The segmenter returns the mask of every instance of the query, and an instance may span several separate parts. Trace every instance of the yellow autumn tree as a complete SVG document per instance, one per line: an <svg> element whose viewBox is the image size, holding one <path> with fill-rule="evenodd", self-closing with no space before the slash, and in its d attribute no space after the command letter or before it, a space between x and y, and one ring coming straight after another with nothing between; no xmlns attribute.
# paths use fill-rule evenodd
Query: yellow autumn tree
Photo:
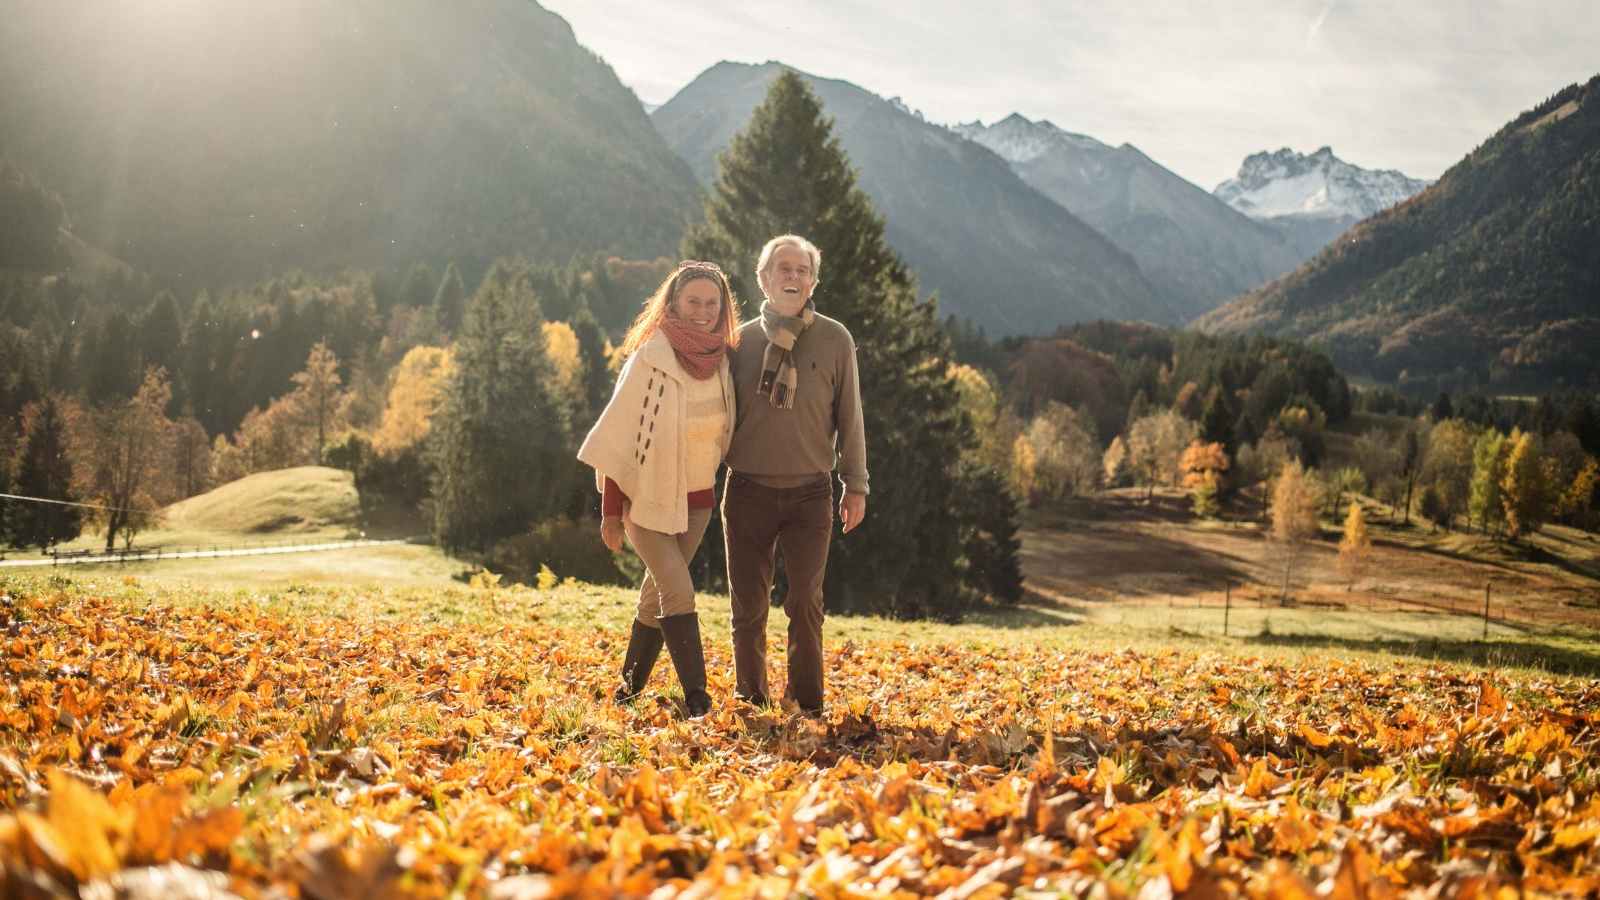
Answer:
<svg viewBox="0 0 1600 900"><path fill-rule="evenodd" d="M339 361L326 342L319 341L311 350L305 368L290 379L297 386L287 397L275 402L287 402L293 411L288 414L301 419L306 441L310 444L310 457L313 464L321 466L324 461L324 450L331 436L343 425L341 413L344 406L344 394L341 390L342 380L338 373Z"/></svg>
<svg viewBox="0 0 1600 900"><path fill-rule="evenodd" d="M1540 528L1548 513L1547 493L1541 457L1541 446L1537 433L1514 430L1508 439L1509 446L1504 473L1500 483L1502 504L1507 524L1508 537L1513 541Z"/></svg>
<svg viewBox="0 0 1600 900"><path fill-rule="evenodd" d="M1270 514L1272 521L1272 535L1282 548L1284 571L1280 602L1286 606L1293 567L1305 545L1319 533L1318 510L1320 506L1320 490L1298 460L1292 459L1283 466L1274 486Z"/></svg>
<svg viewBox="0 0 1600 900"><path fill-rule="evenodd" d="M1589 456L1574 479L1561 496L1557 506L1557 513L1580 527L1586 526L1597 482L1600 481L1600 462Z"/></svg>
<svg viewBox="0 0 1600 900"><path fill-rule="evenodd" d="M1347 590L1351 589L1363 570L1370 552L1371 540L1360 505L1352 500L1345 522L1339 550L1339 568L1347 579Z"/></svg>
<svg viewBox="0 0 1600 900"><path fill-rule="evenodd" d="M988 466L1001 473L1007 469L1020 425L1012 415L1008 415L993 385L983 372L971 366L957 363L950 365L949 370L957 390L958 400L973 426L976 442L966 451L965 456L969 461Z"/></svg>
<svg viewBox="0 0 1600 900"><path fill-rule="evenodd" d="M1229 467L1229 461L1223 445L1217 442L1206 443L1196 439L1184 450L1179 463L1183 486L1192 493L1193 508L1196 515L1203 517L1214 517L1219 510L1218 495L1220 491L1222 477Z"/></svg>
<svg viewBox="0 0 1600 900"><path fill-rule="evenodd" d="M1128 475L1128 466L1129 456L1127 445L1122 436L1118 435L1112 441L1103 455L1102 462L1106 487L1118 487Z"/></svg>
<svg viewBox="0 0 1600 900"><path fill-rule="evenodd" d="M556 381L556 394L572 402L582 395L583 387L583 367L578 338L570 325L561 321L545 321L542 326L546 347L546 353L555 371Z"/></svg>
<svg viewBox="0 0 1600 900"><path fill-rule="evenodd" d="M1015 439L1012 449L1011 482L1018 496L1031 503L1036 482L1037 454L1027 435L1019 434Z"/></svg>
<svg viewBox="0 0 1600 900"><path fill-rule="evenodd" d="M430 346L419 346L411 349L397 365L380 425L373 437L373 450L382 456L391 457L420 442L429 432L431 418L438 404L443 387L454 368L450 349Z"/></svg>

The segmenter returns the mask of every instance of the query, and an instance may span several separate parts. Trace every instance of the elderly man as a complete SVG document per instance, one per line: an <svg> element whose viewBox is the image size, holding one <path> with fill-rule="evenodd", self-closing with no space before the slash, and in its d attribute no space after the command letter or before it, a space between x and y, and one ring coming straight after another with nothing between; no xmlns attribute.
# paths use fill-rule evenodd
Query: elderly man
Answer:
<svg viewBox="0 0 1600 900"><path fill-rule="evenodd" d="M781 235L766 243L757 262L758 281L765 298L759 316L741 327L738 348L730 353L737 400L737 424L729 450L722 511L731 599L738 696L757 704L769 703L766 664L766 633L776 549L782 549L788 585L783 607L788 619L787 695L807 714L820 715L823 707L823 581L833 520L831 472L837 467L844 487L838 510L845 534L857 527L865 516L868 479L855 344L844 324L817 313L811 296L818 282L822 254L811 242L797 235Z"/></svg>

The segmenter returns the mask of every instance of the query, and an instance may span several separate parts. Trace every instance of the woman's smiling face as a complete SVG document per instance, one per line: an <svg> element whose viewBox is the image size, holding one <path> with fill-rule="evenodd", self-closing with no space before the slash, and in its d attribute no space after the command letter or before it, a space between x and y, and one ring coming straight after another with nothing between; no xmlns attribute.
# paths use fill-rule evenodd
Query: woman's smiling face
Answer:
<svg viewBox="0 0 1600 900"><path fill-rule="evenodd" d="M674 312L680 320L698 329L709 332L714 331L719 323L722 302L720 289L713 279L700 277L688 281L679 285L674 303Z"/></svg>

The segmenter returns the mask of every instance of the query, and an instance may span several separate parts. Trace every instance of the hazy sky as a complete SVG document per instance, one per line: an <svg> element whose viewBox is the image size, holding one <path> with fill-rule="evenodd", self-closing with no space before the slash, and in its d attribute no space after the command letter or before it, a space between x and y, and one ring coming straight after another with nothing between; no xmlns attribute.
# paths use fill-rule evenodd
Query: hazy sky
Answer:
<svg viewBox="0 0 1600 900"><path fill-rule="evenodd" d="M1034 2L939 0L920 3L713 1L694 3L606 0L539 0L571 23L579 41L602 56L645 102L660 104L716 61L779 61L818 76L845 79L884 97L898 96L934 122L996 121L1014 111L1113 144L1132 143L1157 161L1208 190L1235 172L1246 154L1288 146L1307 153L1328 144L1346 161L1369 168L1397 168L1414 177L1435 178L1512 117L1569 84L1600 74L1600 0L1400 0L1247 0L1223 4L1192 2Z"/></svg>

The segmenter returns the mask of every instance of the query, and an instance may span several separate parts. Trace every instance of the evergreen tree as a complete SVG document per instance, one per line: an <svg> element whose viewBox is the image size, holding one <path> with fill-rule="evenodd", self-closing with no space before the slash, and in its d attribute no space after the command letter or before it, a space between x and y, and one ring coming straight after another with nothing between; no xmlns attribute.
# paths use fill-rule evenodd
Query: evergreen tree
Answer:
<svg viewBox="0 0 1600 900"><path fill-rule="evenodd" d="M180 351L183 335L183 328L176 299L170 291L162 291L155 299L139 320L137 328L139 367L141 371L150 367L159 367L170 373L179 372ZM181 398L175 397L175 402L181 404Z"/></svg>
<svg viewBox="0 0 1600 900"><path fill-rule="evenodd" d="M26 329L0 323L0 452L4 452L17 437L15 426L22 409L39 398L44 375L43 349L47 344Z"/></svg>
<svg viewBox="0 0 1600 900"><path fill-rule="evenodd" d="M417 262L409 269L399 289L398 302L403 305L418 307L427 306L436 296L442 284L434 270L426 262Z"/></svg>
<svg viewBox="0 0 1600 900"><path fill-rule="evenodd" d="M19 455L13 493L29 497L74 502L78 499L72 488L72 462L68 455L68 426L64 409L57 398L48 396L25 412L23 442ZM15 545L45 547L76 538L81 530L81 508L50 503L27 502L14 506L10 522L10 539Z"/></svg>
<svg viewBox="0 0 1600 900"><path fill-rule="evenodd" d="M994 600L1009 604L1019 602L1023 591L1019 555L1021 543L1018 535L1016 498L1007 485L1004 476L990 466L970 466L963 478L975 488L964 492L964 499L973 504L966 518L972 524L964 547L967 563L966 580L976 589L982 591Z"/></svg>
<svg viewBox="0 0 1600 900"><path fill-rule="evenodd" d="M190 311L189 326L186 330L181 347L181 361L177 381L182 383L188 409L208 432L221 431L220 406L215 399L223 386L214 368L216 355L212 349L219 341L215 307L208 293L202 291L197 297Z"/></svg>
<svg viewBox="0 0 1600 900"><path fill-rule="evenodd" d="M865 531L836 541L830 551L825 590L829 609L838 612L883 612L895 615L956 617L983 585L970 582L963 546L974 527L964 495L983 488L958 467L962 449L973 440L946 363L953 356L933 301L918 302L912 275L884 241L884 224L861 189L817 97L797 75L788 71L774 81L767 96L721 157L718 179L706 203L705 220L684 239L685 256L719 261L729 272L746 317L756 314L760 296L754 268L760 247L774 234L804 234L824 252L816 295L818 310L845 323L856 340L867 434L868 465L875 474Z"/></svg>
<svg viewBox="0 0 1600 900"><path fill-rule="evenodd" d="M586 303L581 304L569 324L577 336L582 369L583 408L574 422L575 428L579 430L587 428L605 405L611 393L614 379L609 367L609 360L606 353L606 337Z"/></svg>
<svg viewBox="0 0 1600 900"><path fill-rule="evenodd" d="M557 510L577 467L569 448L569 424L552 393L553 372L544 350L541 311L524 267L497 262L470 303L454 351L455 365L429 433L434 467L434 535L445 549L487 551L497 540L519 533Z"/></svg>
<svg viewBox="0 0 1600 900"><path fill-rule="evenodd" d="M136 349L133 345L132 327L128 317L118 310L103 320L95 337L93 349L86 353L88 368L87 392L90 402L98 404L130 397L137 386L135 373L137 369Z"/></svg>
<svg viewBox="0 0 1600 900"><path fill-rule="evenodd" d="M1236 449L1233 424L1239 416L1228 404L1226 394L1219 385L1212 388L1208 395L1200 420L1200 435L1203 442L1220 444L1230 458Z"/></svg>
<svg viewBox="0 0 1600 900"><path fill-rule="evenodd" d="M454 335L460 328L466 304L466 293L463 280L457 265L453 260L448 266L432 298L432 305L440 327L449 335Z"/></svg>
<svg viewBox="0 0 1600 900"><path fill-rule="evenodd" d="M1442 494L1435 485L1430 483L1424 485L1418 496L1418 510L1419 514L1433 523L1432 530L1437 531L1438 525L1442 522L1446 523L1447 529L1449 515L1448 508Z"/></svg>

